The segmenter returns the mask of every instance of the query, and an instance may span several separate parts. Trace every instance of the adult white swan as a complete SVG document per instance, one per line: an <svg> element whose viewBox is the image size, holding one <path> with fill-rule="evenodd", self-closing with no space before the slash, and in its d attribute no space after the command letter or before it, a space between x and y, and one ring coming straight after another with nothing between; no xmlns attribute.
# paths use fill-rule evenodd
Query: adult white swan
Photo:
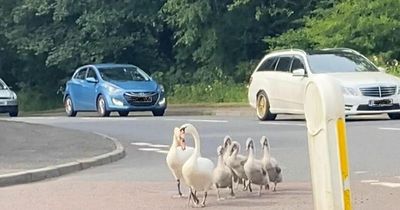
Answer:
<svg viewBox="0 0 400 210"><path fill-rule="evenodd" d="M270 181L274 183L274 186L273 191L276 191L277 182L278 183L282 182L282 171L278 164L278 163L275 158L271 156L270 151L270 145L268 140L264 135L260 140L260 142L262 146L263 152L263 156L261 160L261 161L263 165L264 169L266 169L268 173Z"/></svg>
<svg viewBox="0 0 400 210"><path fill-rule="evenodd" d="M182 167L184 163L188 160L193 153L194 149L193 147L188 147L186 146L184 138L181 137L181 133L179 128L175 127L174 129L173 138L172 144L166 158L166 162L175 179L177 182L178 192L178 196L182 198L182 194L180 188L180 181L182 178Z"/></svg>
<svg viewBox="0 0 400 210"><path fill-rule="evenodd" d="M192 196L193 198L193 203L197 206L201 206L201 207L205 206L207 196L207 192L213 184L213 178L212 180L213 175L214 163L210 159L204 158L201 155L200 142L200 138L198 133L195 127L191 124L185 124L180 127L180 130L185 134L187 133L192 135L194 139L195 144L195 148L193 153L189 159L185 162L182 168L182 174L185 182L190 188L189 201L188 199L189 204ZM201 204L199 204L199 200L193 191L200 192L204 191L204 196L203 200Z"/></svg>

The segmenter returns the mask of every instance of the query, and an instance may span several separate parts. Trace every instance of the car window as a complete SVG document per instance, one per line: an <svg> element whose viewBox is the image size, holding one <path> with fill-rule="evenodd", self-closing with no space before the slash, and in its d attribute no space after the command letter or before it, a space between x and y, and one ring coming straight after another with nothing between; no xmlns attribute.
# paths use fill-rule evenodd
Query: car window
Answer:
<svg viewBox="0 0 400 210"><path fill-rule="evenodd" d="M0 90L7 89L7 87L3 81L1 79L0 81Z"/></svg>
<svg viewBox="0 0 400 210"><path fill-rule="evenodd" d="M275 71L288 72L289 72L292 59L292 57L288 57L286 56L284 57L280 57L277 65Z"/></svg>
<svg viewBox="0 0 400 210"><path fill-rule="evenodd" d="M139 68L130 66L126 66L128 67L106 67L98 68L98 69L103 80L108 81L147 81L151 80L149 76Z"/></svg>
<svg viewBox="0 0 400 210"><path fill-rule="evenodd" d="M294 57L292 62L291 71L292 73L293 71L294 70L301 69L305 69L303 63L300 58Z"/></svg>
<svg viewBox="0 0 400 210"><path fill-rule="evenodd" d="M77 79L84 80L86 75L86 70L88 69L84 68L86 69L82 69L77 73L76 74L74 78Z"/></svg>
<svg viewBox="0 0 400 210"><path fill-rule="evenodd" d="M379 70L368 60L361 56L357 54L345 52L319 52L321 53L312 54L308 56L308 62L310 66L310 70L314 73L329 73L350 72L378 72Z"/></svg>
<svg viewBox="0 0 400 210"><path fill-rule="evenodd" d="M257 71L274 71L274 69L276 65L276 63L278 59L278 57L271 57L273 58L269 58L264 61L261 65Z"/></svg>
<svg viewBox="0 0 400 210"><path fill-rule="evenodd" d="M90 78L91 77L97 80L97 76L95 70L93 68L89 68L88 71L86 78Z"/></svg>

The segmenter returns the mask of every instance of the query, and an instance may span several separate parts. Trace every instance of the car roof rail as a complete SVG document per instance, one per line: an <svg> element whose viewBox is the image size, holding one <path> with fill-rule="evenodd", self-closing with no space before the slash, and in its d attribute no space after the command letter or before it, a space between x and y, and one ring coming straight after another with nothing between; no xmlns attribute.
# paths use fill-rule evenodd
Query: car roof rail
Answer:
<svg viewBox="0 0 400 210"><path fill-rule="evenodd" d="M282 49L269 51L267 54L277 53L284 52L300 52L306 54L306 52L304 50L295 48L290 48L288 49Z"/></svg>
<svg viewBox="0 0 400 210"><path fill-rule="evenodd" d="M340 47L342 48L325 48L320 50L323 51L331 51L329 50L336 51L351 52L353 53L360 54L358 51L354 50L355 49Z"/></svg>

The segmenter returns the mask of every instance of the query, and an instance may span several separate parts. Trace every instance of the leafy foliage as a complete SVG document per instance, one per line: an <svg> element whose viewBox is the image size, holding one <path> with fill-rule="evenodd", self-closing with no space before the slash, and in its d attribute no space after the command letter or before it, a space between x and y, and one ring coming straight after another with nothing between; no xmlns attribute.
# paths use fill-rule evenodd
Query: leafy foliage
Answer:
<svg viewBox="0 0 400 210"><path fill-rule="evenodd" d="M290 30L281 36L266 40L268 45L272 48L283 48L287 47L310 48L343 47L347 47L355 49L369 56L376 55L382 56L386 59L392 58L398 58L400 55L400 49L396 48L400 43L400 15L397 11L400 6L400 1L390 0L353 0L351 1L341 1L332 7L324 10L320 10L312 15L304 18L305 27L295 30Z"/></svg>
<svg viewBox="0 0 400 210"><path fill-rule="evenodd" d="M244 87L254 67L265 52L272 49L294 47L303 48L348 47L358 50L370 57L376 56L381 64L388 66L389 72L398 73L398 65L392 65L394 59L399 59L400 51L397 47L400 43L400 15L397 11L400 5L399 0L353 0L349 1L327 0L137 0L0 0L0 77L4 79L19 92L21 102L23 109L47 109L61 104L61 96L56 93L78 66L90 63L110 62L135 64L148 72L165 86L172 102L203 100L213 102L246 100ZM211 93L208 86L212 87Z"/></svg>

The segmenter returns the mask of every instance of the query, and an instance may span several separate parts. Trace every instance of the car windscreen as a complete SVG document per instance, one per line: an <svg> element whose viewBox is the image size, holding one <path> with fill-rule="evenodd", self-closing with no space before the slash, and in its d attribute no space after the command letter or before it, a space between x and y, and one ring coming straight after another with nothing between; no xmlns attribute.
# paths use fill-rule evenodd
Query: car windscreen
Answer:
<svg viewBox="0 0 400 210"><path fill-rule="evenodd" d="M98 68L101 76L105 81L149 81L150 79L143 71L135 67L101 67L103 68Z"/></svg>
<svg viewBox="0 0 400 210"><path fill-rule="evenodd" d="M369 61L362 56L354 53L344 52L338 53L330 53L312 54L308 56L308 61L310 66L311 72L316 73L332 73L355 72L378 72L379 70Z"/></svg>
<svg viewBox="0 0 400 210"><path fill-rule="evenodd" d="M7 88L7 87L3 81L1 79L0 82L0 90L8 89Z"/></svg>

